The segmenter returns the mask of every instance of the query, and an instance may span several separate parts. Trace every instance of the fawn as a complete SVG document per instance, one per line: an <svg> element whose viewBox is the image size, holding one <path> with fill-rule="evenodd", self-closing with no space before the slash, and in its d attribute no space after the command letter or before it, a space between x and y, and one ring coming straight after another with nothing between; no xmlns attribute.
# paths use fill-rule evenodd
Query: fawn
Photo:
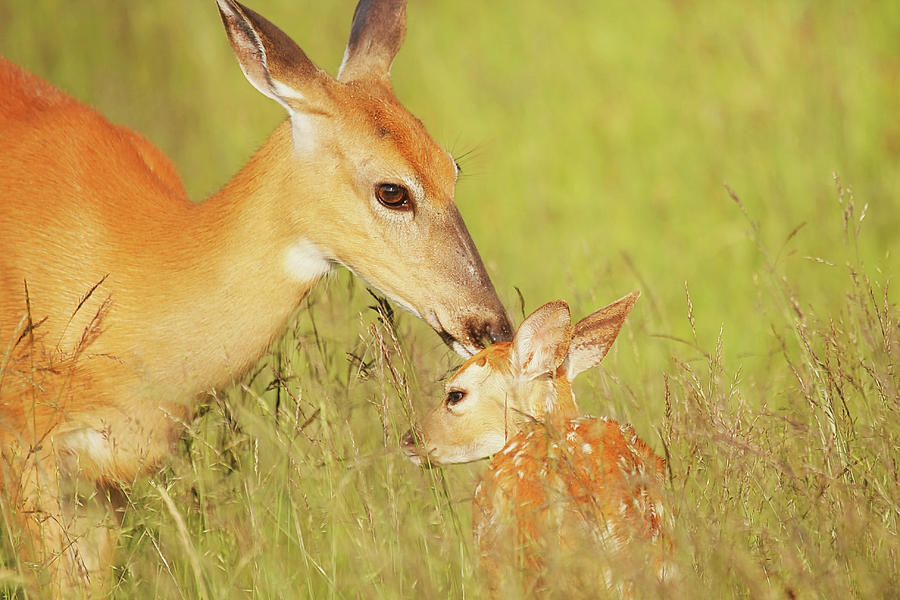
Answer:
<svg viewBox="0 0 900 600"><path fill-rule="evenodd" d="M550 578L560 576L578 589L627 590L612 566L630 553L640 561L639 549L663 547L661 488L666 464L636 434L631 426L578 413L570 383L577 374L600 363L612 345L640 293L634 292L572 325L568 305L559 300L540 307L522 323L511 342L496 343L470 358L447 382L445 399L422 419L420 426L404 435L403 448L414 462L424 465L445 465L493 457L474 494L473 527L481 563L493 594L508 597L516 579L510 577L517 566L525 570L525 591L538 592L547 588Z"/></svg>

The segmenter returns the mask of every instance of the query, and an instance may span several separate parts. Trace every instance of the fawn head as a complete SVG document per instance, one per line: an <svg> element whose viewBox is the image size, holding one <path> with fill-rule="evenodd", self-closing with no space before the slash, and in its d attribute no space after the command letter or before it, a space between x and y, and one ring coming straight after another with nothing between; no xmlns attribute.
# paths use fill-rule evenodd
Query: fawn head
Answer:
<svg viewBox="0 0 900 600"><path fill-rule="evenodd" d="M252 86L287 109L289 120L281 129L281 145L261 152L257 159L281 182L272 210L293 241L285 251L286 268L299 279L312 282L336 264L343 264L402 307L422 318L457 352L467 357L492 342L511 338L512 326L455 205L454 190L459 171L454 158L431 138L420 121L408 112L395 97L389 78L390 67L404 39L406 16L404 0L361 0L355 11L349 41L336 79L319 69L290 37L257 13L232 0L216 0L238 64Z"/></svg>
<svg viewBox="0 0 900 600"><path fill-rule="evenodd" d="M608 352L640 294L634 292L572 325L568 305L562 301L553 301L537 309L520 325L512 341L494 344L470 358L447 382L443 400L426 415L415 432L411 430L403 436L404 450L413 462L435 465L469 462L498 453L526 421L576 417L577 411L569 382L578 374L600 363Z"/></svg>

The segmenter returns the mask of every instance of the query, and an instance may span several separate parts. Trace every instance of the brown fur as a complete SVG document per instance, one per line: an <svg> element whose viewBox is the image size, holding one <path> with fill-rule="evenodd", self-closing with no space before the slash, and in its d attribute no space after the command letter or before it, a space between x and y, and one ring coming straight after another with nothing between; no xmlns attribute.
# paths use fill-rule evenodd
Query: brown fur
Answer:
<svg viewBox="0 0 900 600"><path fill-rule="evenodd" d="M473 364L482 367L488 366L492 369L501 369L507 371L510 369L509 356L511 349L511 342L499 342L490 346L479 352L471 357L459 367L458 371L463 371Z"/></svg>
<svg viewBox="0 0 900 600"><path fill-rule="evenodd" d="M110 567L108 526L86 524L72 499L61 497L61 483L78 478L109 487L126 484L165 458L200 394L232 382L260 357L331 260L343 263L394 299L415 310L446 338L471 353L484 345L482 333L501 339L510 335L510 324L453 202L456 169L452 159L392 95L386 73L374 73L371 80L336 82L314 66L287 36L263 18L229 0L219 2L236 53L249 73L297 93L283 104L312 131L316 151L299 155L290 119L277 128L250 161L221 191L202 204L191 203L171 162L137 133L117 126L39 78L0 57L0 305L0 435L3 487L26 533L27 556L51 579L53 592L106 579ZM414 215L390 212L373 198L378 184L399 174L417 182L425 193L415 198ZM287 267L287 257L298 241L315 247L310 274ZM357 33L375 40L392 32L366 31L364 23ZM375 65L391 64L383 50Z"/></svg>
<svg viewBox="0 0 900 600"><path fill-rule="evenodd" d="M502 592L513 565L521 565L526 589L537 592L546 586L554 571L547 568L547 558L570 563L565 575L574 577L581 563L587 563L588 577L603 578L603 563L628 556L629 544L635 540L658 543L662 538L661 490L666 463L637 437L632 427L612 420L583 416L561 421L559 430L546 422L534 422L520 430L492 460L477 489L473 502L473 526L479 549L480 565L487 575L494 594ZM595 590L606 584L597 582L590 588ZM584 561L577 559L586 556L595 558ZM630 560L644 561L639 557L631 556ZM601 551L606 558L596 556Z"/></svg>

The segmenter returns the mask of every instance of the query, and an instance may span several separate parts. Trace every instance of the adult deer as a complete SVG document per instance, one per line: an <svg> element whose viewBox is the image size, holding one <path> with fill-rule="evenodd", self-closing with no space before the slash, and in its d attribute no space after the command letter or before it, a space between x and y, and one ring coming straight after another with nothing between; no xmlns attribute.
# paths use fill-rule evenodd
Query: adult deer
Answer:
<svg viewBox="0 0 900 600"><path fill-rule="evenodd" d="M205 203L191 204L172 165L158 150L134 132L118 127L37 77L0 58L0 434L4 489L28 536L23 543L30 559L49 574L55 591L104 579L113 542L110 528L82 523L82 515L60 496L60 482L84 478L106 487L132 481L167 455L198 395L231 382L259 358L311 287L336 264L344 265L434 328L447 343L464 356L512 335L510 323L453 201L458 166L393 95L388 72L405 34L405 6L402 0L362 0L356 10L346 51L336 80L321 71L287 35L258 14L232 0L216 1L239 67L253 86L285 108L289 115L238 174Z"/></svg>
<svg viewBox="0 0 900 600"><path fill-rule="evenodd" d="M404 449L417 464L438 465L467 462L494 455L475 492L472 523L482 565L495 598L545 591L548 584L579 592L576 596L604 595L612 586L626 591L628 584L620 578L629 551L643 569L647 558L635 550L660 547L663 510L659 493L665 464L629 427L608 419L579 415L569 382L579 373L602 362L639 295L635 292L572 325L568 305L560 300L543 305L523 322L511 343L497 343L470 358L447 383L444 400L427 414L417 431L404 435ZM517 568L524 568L524 579L518 577ZM657 571L664 570L657 554Z"/></svg>

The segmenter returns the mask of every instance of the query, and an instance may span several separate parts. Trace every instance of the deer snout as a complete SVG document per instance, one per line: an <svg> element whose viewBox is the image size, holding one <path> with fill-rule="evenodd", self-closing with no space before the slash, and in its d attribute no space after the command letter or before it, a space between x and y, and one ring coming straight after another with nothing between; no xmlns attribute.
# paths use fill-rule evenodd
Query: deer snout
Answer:
<svg viewBox="0 0 900 600"><path fill-rule="evenodd" d="M464 332L463 339L454 341L461 342L469 354L474 354L497 342L511 341L513 336L513 328L504 309L479 318L470 318L463 323L462 331ZM459 351L454 345L450 344L453 349Z"/></svg>
<svg viewBox="0 0 900 600"><path fill-rule="evenodd" d="M430 455L429 451L425 446L426 443L420 430L416 427L409 430L401 437L401 446L408 459L416 465L426 469L430 469L439 466Z"/></svg>
<svg viewBox="0 0 900 600"><path fill-rule="evenodd" d="M416 435L413 429L409 429L401 438L401 448L412 462L420 467L423 463L420 453L420 448L416 440Z"/></svg>
<svg viewBox="0 0 900 600"><path fill-rule="evenodd" d="M434 329L445 343L453 350L462 356L468 357L499 341L510 341L513 336L513 329L510 321L504 309L500 308L486 313L461 319L457 318L445 312L432 311L425 313L425 319Z"/></svg>
<svg viewBox="0 0 900 600"><path fill-rule="evenodd" d="M510 321L504 312L502 318L489 319L474 325L470 325L469 332L470 337L483 348L495 343L500 342L511 341L513 336L513 330Z"/></svg>
<svg viewBox="0 0 900 600"><path fill-rule="evenodd" d="M412 429L409 429L401 438L401 446L405 452L409 453L415 451L416 442L415 441L415 437Z"/></svg>

